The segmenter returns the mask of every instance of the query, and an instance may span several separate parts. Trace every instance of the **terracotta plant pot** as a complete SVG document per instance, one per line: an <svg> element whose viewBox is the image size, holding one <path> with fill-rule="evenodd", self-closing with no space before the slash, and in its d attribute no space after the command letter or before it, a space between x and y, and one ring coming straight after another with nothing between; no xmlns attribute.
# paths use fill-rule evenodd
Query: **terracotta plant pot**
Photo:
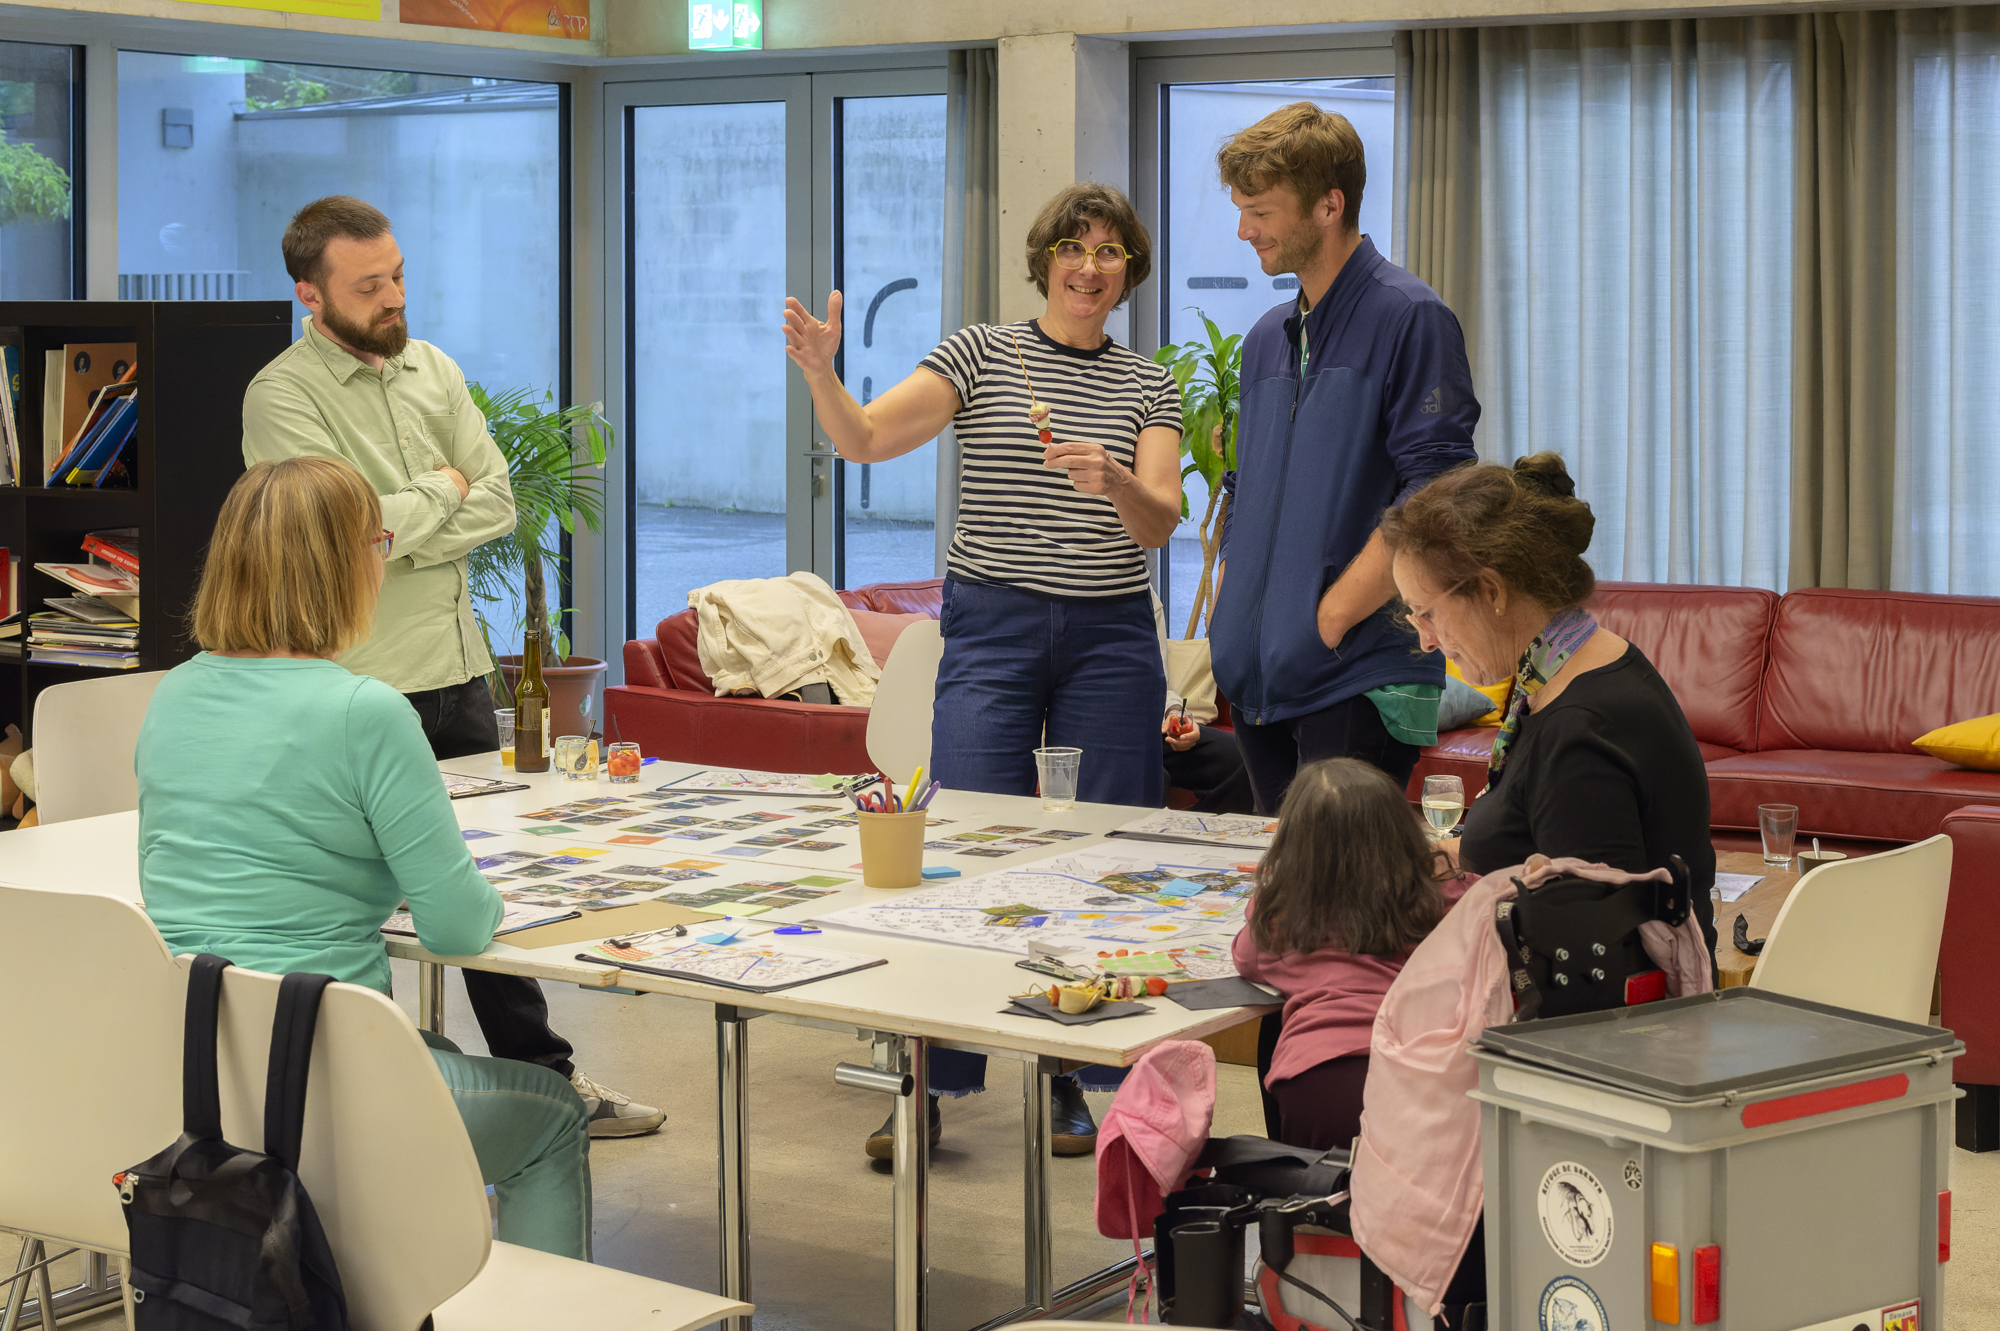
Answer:
<svg viewBox="0 0 2000 1331"><path fill-rule="evenodd" d="M596 688L608 669L604 661L592 658L572 656L564 658L564 665L544 668L542 673L549 692L549 724L547 736L550 740L565 735L587 735L591 732L590 707ZM521 671L521 656L511 655L496 658L510 692L517 687Z"/></svg>

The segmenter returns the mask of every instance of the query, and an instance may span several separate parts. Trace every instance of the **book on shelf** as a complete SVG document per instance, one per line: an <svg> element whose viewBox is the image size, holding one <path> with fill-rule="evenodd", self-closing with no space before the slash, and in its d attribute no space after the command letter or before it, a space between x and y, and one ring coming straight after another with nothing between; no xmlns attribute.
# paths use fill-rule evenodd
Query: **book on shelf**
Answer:
<svg viewBox="0 0 2000 1331"><path fill-rule="evenodd" d="M137 626L138 622L118 607L93 595L80 594L72 597L44 597L44 605L86 623L113 626Z"/></svg>
<svg viewBox="0 0 2000 1331"><path fill-rule="evenodd" d="M136 343L65 344L56 367L60 380L60 411L54 444L57 451L45 453L46 474L44 484L63 473L59 469L89 424L92 416L105 405L103 389L111 385L136 382ZM45 426L45 445L49 442Z"/></svg>
<svg viewBox="0 0 2000 1331"><path fill-rule="evenodd" d="M0 578L0 621L10 619L20 614L19 588L20 556L13 554L5 547L0 547Z"/></svg>
<svg viewBox="0 0 2000 1331"><path fill-rule="evenodd" d="M66 464L61 479L65 484L76 486L94 485L100 482L134 436L137 420L137 393L133 392L120 397L110 404L75 448L73 461Z"/></svg>
<svg viewBox="0 0 2000 1331"><path fill-rule="evenodd" d="M77 590L102 597L136 597L139 592L139 581L137 576L119 568L104 564L92 563L38 563L34 568Z"/></svg>
<svg viewBox="0 0 2000 1331"><path fill-rule="evenodd" d="M84 553L124 570L136 577L140 571L138 552L138 530L135 526L86 533L82 543Z"/></svg>
<svg viewBox="0 0 2000 1331"><path fill-rule="evenodd" d="M66 646L124 652L137 650L138 624L130 621L120 624L95 624L73 618L59 610L43 610L27 617L27 636L30 646Z"/></svg>
<svg viewBox="0 0 2000 1331"><path fill-rule="evenodd" d="M0 448L4 448L4 459L0 459L0 469L5 471L3 484L19 485L21 476L21 452L19 438L19 414L22 346L17 340L0 341L0 379L4 379L5 393L0 396Z"/></svg>
<svg viewBox="0 0 2000 1331"><path fill-rule="evenodd" d="M94 391L84 417L62 452L49 469L48 484L69 477L88 455L94 455L111 426L124 415L123 404L137 393L136 364L123 379Z"/></svg>
<svg viewBox="0 0 2000 1331"><path fill-rule="evenodd" d="M137 651L125 652L68 647L39 647L30 642L27 651L27 659L32 662L77 665L101 669L120 670L136 669L140 663Z"/></svg>

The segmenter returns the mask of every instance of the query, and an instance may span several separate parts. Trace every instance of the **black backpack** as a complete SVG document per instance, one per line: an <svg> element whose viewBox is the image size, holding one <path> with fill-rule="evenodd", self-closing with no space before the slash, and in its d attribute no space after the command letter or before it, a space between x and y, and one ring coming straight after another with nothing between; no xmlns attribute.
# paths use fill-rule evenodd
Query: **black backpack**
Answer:
<svg viewBox="0 0 2000 1331"><path fill-rule="evenodd" d="M147 1331L350 1331L343 1290L322 1226L296 1171L301 1145L311 1046L326 975L294 974L283 977L273 1026L266 1093L263 1154L231 1145L222 1140L217 1065L217 1021L222 972L233 963L210 953L196 957L189 979L185 1016L182 1136L164 1151L116 1176L128 1228L137 1327Z"/></svg>
<svg viewBox="0 0 2000 1331"><path fill-rule="evenodd" d="M1691 875L1685 862L1677 854L1668 858L1672 882L1636 881L1616 885L1573 876L1553 880L1496 907L1496 925L1510 969L1510 981L1517 1006L1515 1021L1572 1015L1656 1001L1667 997L1666 977L1643 948L1639 926L1654 919L1673 928L1683 924L1691 909Z"/></svg>

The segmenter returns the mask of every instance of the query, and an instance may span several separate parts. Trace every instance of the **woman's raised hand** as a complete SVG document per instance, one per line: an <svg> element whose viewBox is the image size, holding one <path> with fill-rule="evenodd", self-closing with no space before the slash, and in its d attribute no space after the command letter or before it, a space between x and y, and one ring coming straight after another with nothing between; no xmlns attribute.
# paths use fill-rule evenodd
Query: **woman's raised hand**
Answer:
<svg viewBox="0 0 2000 1331"><path fill-rule="evenodd" d="M1108 453L1101 444L1071 441L1058 441L1045 448L1045 467L1065 469L1074 488L1081 493L1107 495L1131 479L1131 472Z"/></svg>
<svg viewBox="0 0 2000 1331"><path fill-rule="evenodd" d="M815 318L803 303L792 297L786 297L784 318L787 355L809 376L831 374L833 358L841 342L842 294L836 290L830 294L825 321Z"/></svg>

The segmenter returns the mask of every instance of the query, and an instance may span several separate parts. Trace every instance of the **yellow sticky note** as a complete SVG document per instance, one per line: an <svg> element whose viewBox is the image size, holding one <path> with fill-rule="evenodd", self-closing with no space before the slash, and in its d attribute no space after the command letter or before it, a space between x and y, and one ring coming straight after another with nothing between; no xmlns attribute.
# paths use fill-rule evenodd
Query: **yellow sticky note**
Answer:
<svg viewBox="0 0 2000 1331"><path fill-rule="evenodd" d="M609 852L607 848L569 847L551 853L558 855L566 855L584 857L603 855Z"/></svg>

